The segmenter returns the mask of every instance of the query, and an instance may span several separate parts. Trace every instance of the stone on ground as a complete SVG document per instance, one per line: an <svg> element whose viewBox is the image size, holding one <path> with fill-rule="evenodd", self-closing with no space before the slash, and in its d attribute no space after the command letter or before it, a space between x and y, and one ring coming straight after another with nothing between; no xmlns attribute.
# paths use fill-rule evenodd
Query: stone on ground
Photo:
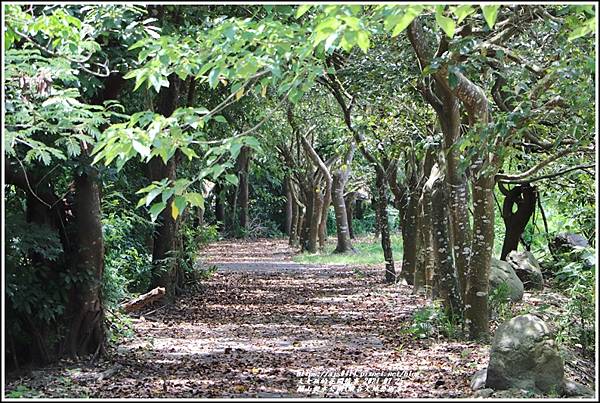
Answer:
<svg viewBox="0 0 600 403"><path fill-rule="evenodd" d="M578 234L568 233L559 233L552 239L548 246L552 252L556 254L565 253L571 252L577 248L582 248L589 247L589 244L586 238Z"/></svg>
<svg viewBox="0 0 600 403"><path fill-rule="evenodd" d="M518 251L511 251L507 257L507 261L512 267L519 278L522 282L525 289L531 289L542 290L544 286L544 282L540 265L534 256L530 251L516 252Z"/></svg>
<svg viewBox="0 0 600 403"><path fill-rule="evenodd" d="M510 264L506 262L493 258L492 257L489 282L490 292L498 288L501 284L505 283L508 286L509 296L512 302L517 302L522 300L524 291L524 287L522 282L517 275Z"/></svg>
<svg viewBox="0 0 600 403"><path fill-rule="evenodd" d="M499 326L494 337L491 348L489 365L487 370L486 387L501 390L511 389L515 388L534 392L555 393L559 394L563 392L564 386L564 363L559 353L549 328L543 320L530 314L515 317Z"/></svg>

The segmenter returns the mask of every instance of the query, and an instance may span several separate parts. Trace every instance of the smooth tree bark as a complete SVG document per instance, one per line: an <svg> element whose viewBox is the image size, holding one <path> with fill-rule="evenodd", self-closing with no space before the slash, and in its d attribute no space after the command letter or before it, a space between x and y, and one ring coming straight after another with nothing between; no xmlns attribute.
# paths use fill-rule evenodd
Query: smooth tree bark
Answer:
<svg viewBox="0 0 600 403"><path fill-rule="evenodd" d="M417 217L420 194L419 178L415 168L408 180L406 193L408 199L405 210L402 215L403 215L402 225L401 229L403 242L403 250L402 269L400 275L409 285L414 285L414 279L417 263L417 243L420 229L417 223Z"/></svg>
<svg viewBox="0 0 600 403"><path fill-rule="evenodd" d="M332 196L332 182L327 182L326 180L323 197L323 202L321 210L321 214L318 231L319 245L319 249L322 250L324 249L327 238L327 223L329 208L331 204Z"/></svg>
<svg viewBox="0 0 600 403"><path fill-rule="evenodd" d="M417 241L417 256L414 277L414 282L413 293L420 293L424 288L426 293L432 291L432 281L435 265L433 257L433 243L431 227L431 192L427 191L427 181L433 168L435 150L430 146L426 151L422 163L422 170L422 177L418 184L418 198L416 215L417 219L415 224L417 229L416 233Z"/></svg>

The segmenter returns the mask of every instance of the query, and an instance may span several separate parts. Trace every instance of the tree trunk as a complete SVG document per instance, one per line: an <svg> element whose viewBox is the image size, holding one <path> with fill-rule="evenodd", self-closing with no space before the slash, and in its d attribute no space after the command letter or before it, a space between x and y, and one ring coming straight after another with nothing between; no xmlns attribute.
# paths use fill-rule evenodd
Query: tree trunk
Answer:
<svg viewBox="0 0 600 403"><path fill-rule="evenodd" d="M344 200L346 209L347 222L349 237L351 240L355 238L353 226L354 209L354 205L359 203L356 202L357 196L357 192L352 192L346 196Z"/></svg>
<svg viewBox="0 0 600 403"><path fill-rule="evenodd" d="M307 251L310 235L310 231L313 220L314 212L314 202L313 191L311 191L312 187L304 192L306 203L306 208L303 215L302 214L300 237L301 251Z"/></svg>
<svg viewBox="0 0 600 403"><path fill-rule="evenodd" d="M245 146L240 150L239 161L239 192L238 201L240 209L239 222L239 226L242 230L246 230L248 225L249 211L249 169L251 157L251 149Z"/></svg>
<svg viewBox="0 0 600 403"><path fill-rule="evenodd" d="M64 342L64 351L68 354L75 357L103 351L105 341L104 314L101 297L101 289L104 264L104 250L100 206L100 194L96 171L91 169L86 173L76 176L74 181L75 189L74 212L76 224L76 261L74 269L83 282L72 289L71 297L68 306L70 328Z"/></svg>
<svg viewBox="0 0 600 403"><path fill-rule="evenodd" d="M448 197L447 184L436 167L434 167L429 178L427 185L429 189L431 202L430 206L431 218L433 247L435 266L438 271L438 291L436 294L440 295L444 303L446 310L450 313L451 317L462 317L462 307L459 284L453 257L450 240L450 227L448 205Z"/></svg>
<svg viewBox="0 0 600 403"><path fill-rule="evenodd" d="M331 187L331 183L326 183L323 198L323 202L321 210L321 214L319 226L319 249L322 250L324 249L327 238L327 223L329 207L331 203L332 193Z"/></svg>
<svg viewBox="0 0 600 403"><path fill-rule="evenodd" d="M470 337L475 339L489 335L488 299L490 265L494 240L494 204L493 199L494 177L482 176L473 182L473 213L474 235L465 297L465 321L468 325Z"/></svg>
<svg viewBox="0 0 600 403"><path fill-rule="evenodd" d="M348 219L352 212L348 213L346 202L344 198L344 187L346 180L343 174L338 172L333 175L333 187L332 198L336 221L337 244L334 253L342 253L355 252L355 251L351 243L351 231L350 223Z"/></svg>
<svg viewBox="0 0 600 403"><path fill-rule="evenodd" d="M317 253L318 238L323 204L323 195L318 187L313 189L312 196L313 201L312 204L312 215L310 218L310 222L307 222L309 228L309 232L307 242L307 246L306 250L310 253Z"/></svg>
<svg viewBox="0 0 600 403"><path fill-rule="evenodd" d="M414 279L417 261L417 241L419 236L418 232L420 228L417 225L418 202L420 197L417 178L413 176L409 182L409 186L406 193L408 197L408 201L402 222L403 254L403 258L400 276L410 285L414 285Z"/></svg>
<svg viewBox="0 0 600 403"><path fill-rule="evenodd" d="M169 199L165 208L159 216L157 221L158 227L153 236L153 242L152 261L154 266L151 284L151 289L158 287L165 287L168 296L172 296L176 292L177 284L172 283L178 275L174 272L177 266L173 260L174 258L173 254L176 250L176 243L177 221L173 219L171 210L172 206L172 199ZM148 165L151 180L156 181L166 178L171 180L175 180L175 176L176 162L174 157L165 165L161 158L153 158Z"/></svg>
<svg viewBox="0 0 600 403"><path fill-rule="evenodd" d="M291 181L290 177L287 173L284 180L284 185L286 197L285 217L284 232L290 239L290 244L292 244L291 238L292 236L292 229L294 218L294 204L291 186ZM297 210L296 212L296 219L297 217Z"/></svg>
<svg viewBox="0 0 600 403"><path fill-rule="evenodd" d="M171 282L177 277L174 272L177 268L173 261L165 260L170 257L175 249L176 222L172 216L171 208L173 197L166 201L166 207L160 214L158 218L159 225L155 231L153 237L153 251L152 255L153 269L151 288L160 286L165 288L169 297L176 291L177 285ZM162 87L158 95L157 108L157 112L166 117L170 117L177 107L179 92L179 85L180 81L174 74L169 77L169 87ZM166 178L173 181L176 177L176 170L178 155L177 153L165 164L161 158L157 157L152 158L148 164L148 175L150 180L155 181L159 181Z"/></svg>
<svg viewBox="0 0 600 403"><path fill-rule="evenodd" d="M377 198L376 209L378 213L379 221L379 225L378 225L381 236L381 243L384 255L385 263L385 283L396 283L396 275L394 265L393 253L391 244L390 232L387 211L387 182L386 178L377 172L376 184L377 190Z"/></svg>
<svg viewBox="0 0 600 403"><path fill-rule="evenodd" d="M364 218L364 211L365 209L364 204L364 200L358 197L356 199L356 216L355 214L356 219L363 220Z"/></svg>
<svg viewBox="0 0 600 403"><path fill-rule="evenodd" d="M537 199L535 188L529 185L516 186L508 192L502 188L502 184L498 184L505 195L502 211L502 216L505 226L505 235L500 259L505 260L509 253L518 248L518 243L530 219L534 212ZM513 213L513 206L517 204L517 211Z"/></svg>
<svg viewBox="0 0 600 403"><path fill-rule="evenodd" d="M461 292L463 298L466 288L466 273L469 263L472 238L469 219L468 204L467 179L464 173L459 172L460 154L454 146L460 135L460 112L458 99L440 85L439 89L443 105L443 112L438 116L444 135L444 147L446 158L446 180L450 188L449 212L450 216L452 247L458 275Z"/></svg>
<svg viewBox="0 0 600 403"><path fill-rule="evenodd" d="M425 288L426 291L430 289L431 284L429 276L433 268L433 263L431 258L433 251L431 244L430 218L425 216L429 214L430 205L430 201L424 191L420 191L421 195L419 199L416 225L419 229L417 243L417 264L415 270L413 292L416 294Z"/></svg>
<svg viewBox="0 0 600 403"><path fill-rule="evenodd" d="M225 213L225 206L223 194L223 184L217 183L214 188L215 208L215 218L217 222L217 227L219 231L223 231L224 227Z"/></svg>

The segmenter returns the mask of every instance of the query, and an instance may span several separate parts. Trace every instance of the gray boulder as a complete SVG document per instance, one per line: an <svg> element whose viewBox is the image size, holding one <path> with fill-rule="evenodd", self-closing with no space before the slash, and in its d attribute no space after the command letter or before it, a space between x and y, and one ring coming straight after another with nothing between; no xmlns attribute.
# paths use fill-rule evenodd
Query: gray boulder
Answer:
<svg viewBox="0 0 600 403"><path fill-rule="evenodd" d="M512 267L519 278L522 282L525 289L533 289L542 290L544 286L544 281L540 265L532 253L528 251L519 252L513 251L507 255L507 261Z"/></svg>
<svg viewBox="0 0 600 403"><path fill-rule="evenodd" d="M552 239L548 246L552 253L555 254L566 253L571 252L578 248L585 248L590 246L586 238L580 235L571 233L559 233Z"/></svg>
<svg viewBox="0 0 600 403"><path fill-rule="evenodd" d="M472 390L476 391L477 390L482 389L485 387L487 374L487 368L486 368L476 372L472 377L470 385Z"/></svg>
<svg viewBox="0 0 600 403"><path fill-rule="evenodd" d="M517 302L523 299L524 287L522 282L516 274L512 267L509 263L493 258L492 257L489 282L490 292L498 287L503 283L507 284L509 291L509 296L512 302Z"/></svg>
<svg viewBox="0 0 600 403"><path fill-rule="evenodd" d="M487 371L486 388L503 390L515 388L534 392L555 393L561 394L564 390L564 363L559 353L549 328L543 320L530 314L515 317L499 326L494 337L491 348L489 365Z"/></svg>

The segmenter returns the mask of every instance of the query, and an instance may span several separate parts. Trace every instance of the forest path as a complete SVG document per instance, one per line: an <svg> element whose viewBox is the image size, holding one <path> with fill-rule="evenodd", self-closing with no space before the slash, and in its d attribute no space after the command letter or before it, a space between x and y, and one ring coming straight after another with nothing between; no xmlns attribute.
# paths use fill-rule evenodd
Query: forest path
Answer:
<svg viewBox="0 0 600 403"><path fill-rule="evenodd" d="M130 395L149 397L264 397L323 396L322 391L312 394L301 386L309 387L306 372L318 377L326 371L356 370L373 371L414 371L411 375L398 373L389 382L396 386L387 392L377 393L374 387L362 392L342 392L339 396L386 396L390 397L427 396L459 396L467 392L469 375L479 368L468 355L479 353L475 347L414 340L398 331L408 324L414 311L425 303L423 298L412 295L409 286L387 286L382 283L383 271L381 267L352 267L345 265L309 265L292 262L293 251L284 240L227 241L211 244L202 251L206 265L216 265L219 269L204 285L202 292L182 298L156 315L156 321L136 322L136 339L119 347L126 364L118 377L126 384L127 378L139 382ZM353 380L356 387L367 380L359 377ZM114 392L102 391L102 396L114 396ZM466 360L472 364L455 367ZM326 396L336 396L332 388ZM330 386L338 379L328 379Z"/></svg>
<svg viewBox="0 0 600 403"><path fill-rule="evenodd" d="M202 290L182 296L173 303L133 321L134 336L123 341L108 360L92 368L80 368L77 383L85 395L91 397L307 397L311 396L376 397L458 397L471 395L468 384L471 375L485 365L486 348L470 343L431 339L418 340L400 330L410 325L412 314L426 303L423 297L412 295L409 286L383 284L383 266L305 265L291 261L294 252L283 240L260 240L256 241L223 241L212 244L201 252L209 258L204 264L215 264L220 268L211 278L203 282ZM362 385L364 390L334 392L339 378L321 378L321 382L329 382L327 391L311 389L306 373L316 377L326 375L326 371L353 371L387 372L388 378L367 378L358 374L347 380L356 388ZM104 370L112 373L102 379L90 375Z"/></svg>

